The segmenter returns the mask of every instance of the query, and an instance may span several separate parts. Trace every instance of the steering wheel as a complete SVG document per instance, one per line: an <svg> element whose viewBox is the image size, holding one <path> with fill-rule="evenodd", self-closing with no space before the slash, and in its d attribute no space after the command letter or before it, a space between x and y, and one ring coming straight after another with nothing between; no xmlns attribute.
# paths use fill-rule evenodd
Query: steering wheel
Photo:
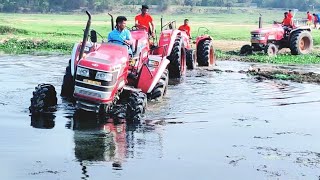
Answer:
<svg viewBox="0 0 320 180"><path fill-rule="evenodd" d="M148 28L146 26L142 25L135 25L133 26L132 26L131 30L134 30L132 31L142 29L147 30Z"/></svg>
<svg viewBox="0 0 320 180"><path fill-rule="evenodd" d="M122 44L127 46L130 47L130 44L128 44L124 41L117 40L113 39L115 40L108 40L108 42L118 42L122 43Z"/></svg>

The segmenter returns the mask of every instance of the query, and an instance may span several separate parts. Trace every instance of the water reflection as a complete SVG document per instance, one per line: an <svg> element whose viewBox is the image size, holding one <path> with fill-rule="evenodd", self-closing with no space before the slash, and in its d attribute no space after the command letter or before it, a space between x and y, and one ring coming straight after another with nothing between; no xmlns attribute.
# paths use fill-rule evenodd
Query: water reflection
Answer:
<svg viewBox="0 0 320 180"><path fill-rule="evenodd" d="M42 129L50 129L54 128L55 124L55 122L54 120L56 116L54 114L50 113L44 113L46 114L42 114L30 115L31 119L31 123L30 125L35 128Z"/></svg>

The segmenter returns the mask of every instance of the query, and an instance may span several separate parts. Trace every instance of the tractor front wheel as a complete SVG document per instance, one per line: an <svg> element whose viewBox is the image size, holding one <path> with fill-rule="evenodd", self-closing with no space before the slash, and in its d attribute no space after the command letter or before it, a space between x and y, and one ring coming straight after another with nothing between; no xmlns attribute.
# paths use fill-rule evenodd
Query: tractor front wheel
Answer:
<svg viewBox="0 0 320 180"><path fill-rule="evenodd" d="M252 46L247 44L247 45L242 46L240 50L240 55L251 55L253 52Z"/></svg>
<svg viewBox="0 0 320 180"><path fill-rule="evenodd" d="M276 56L278 51L278 47L274 44L270 43L266 45L264 51L268 56Z"/></svg>
<svg viewBox="0 0 320 180"><path fill-rule="evenodd" d="M169 79L169 73L167 69L166 69L161 76L161 77L156 85L153 89L148 95L148 99L152 100L153 99L158 100L162 98L166 93Z"/></svg>
<svg viewBox="0 0 320 180"><path fill-rule="evenodd" d="M204 40L198 44L197 51L197 62L199 66L204 66L215 65L215 52L213 46L212 40Z"/></svg>
<svg viewBox="0 0 320 180"><path fill-rule="evenodd" d="M56 93L54 86L50 84L39 84L35 89L35 91L33 91L33 96L31 99L31 104L29 108L30 112L30 113L34 114L46 112L50 112L54 110L54 108L57 104L57 100Z"/></svg>
<svg viewBox="0 0 320 180"><path fill-rule="evenodd" d="M192 49L187 49L186 52L186 63L187 69L191 69L190 70L194 69L195 63L195 51Z"/></svg>
<svg viewBox="0 0 320 180"><path fill-rule="evenodd" d="M73 77L71 73L71 60L69 60L69 64L66 68L65 74L63 78L63 81L61 89L61 96L64 97L69 98L73 98L74 86L75 85L74 82Z"/></svg>
<svg viewBox="0 0 320 180"><path fill-rule="evenodd" d="M310 53L313 47L313 41L311 33L308 31L299 31L293 33L290 41L290 46L291 54L293 55L297 55L306 54Z"/></svg>
<svg viewBox="0 0 320 180"><path fill-rule="evenodd" d="M142 115L145 111L145 110L147 103L147 96L143 92L139 92L133 91L130 95L128 100L126 112L126 118L127 122L136 123L140 121L142 117Z"/></svg>

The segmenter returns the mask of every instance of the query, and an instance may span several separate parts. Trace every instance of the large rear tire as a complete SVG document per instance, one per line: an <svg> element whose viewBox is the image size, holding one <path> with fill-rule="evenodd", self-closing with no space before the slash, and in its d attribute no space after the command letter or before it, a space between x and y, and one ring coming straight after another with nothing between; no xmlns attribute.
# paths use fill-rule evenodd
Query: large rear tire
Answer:
<svg viewBox="0 0 320 180"><path fill-rule="evenodd" d="M215 65L215 54L213 46L212 40L204 40L198 44L197 51L197 60L198 66L204 66Z"/></svg>
<svg viewBox="0 0 320 180"><path fill-rule="evenodd" d="M291 38L290 39L290 46L291 54L293 55L297 55L306 54L310 53L313 47L313 41L311 33L308 31L299 31L293 33Z"/></svg>
<svg viewBox="0 0 320 180"><path fill-rule="evenodd" d="M69 59L69 64L66 68L65 74L63 78L63 81L61 89L61 96L64 97L69 98L73 98L74 88L75 85L72 74L71 73L71 62Z"/></svg>
<svg viewBox="0 0 320 180"><path fill-rule="evenodd" d="M186 63L187 69L191 69L190 70L194 69L195 63L195 51L192 49L188 49L190 50L186 50Z"/></svg>
<svg viewBox="0 0 320 180"><path fill-rule="evenodd" d="M31 104L29 108L31 114L32 113L33 114L47 112L51 112L55 110L55 106L57 105L57 101L56 92L54 86L49 84L39 84L35 89L35 91L33 91L33 96L31 99Z"/></svg>
<svg viewBox="0 0 320 180"><path fill-rule="evenodd" d="M175 40L171 53L168 57L168 58L170 61L169 66L168 64L169 76L171 78L181 78L185 71L186 65L186 61L185 63L186 56L185 51L182 40L179 36Z"/></svg>
<svg viewBox="0 0 320 180"><path fill-rule="evenodd" d="M145 111L145 110L147 103L147 96L143 92L139 92L133 91L133 93L132 91L128 100L127 106L126 117L127 122L136 123L141 121L142 115Z"/></svg>
<svg viewBox="0 0 320 180"><path fill-rule="evenodd" d="M152 100L155 99L153 100L158 100L162 99L165 94L166 94L169 78L169 73L167 69L166 69L161 76L161 77L156 85L153 89L148 95L148 99Z"/></svg>

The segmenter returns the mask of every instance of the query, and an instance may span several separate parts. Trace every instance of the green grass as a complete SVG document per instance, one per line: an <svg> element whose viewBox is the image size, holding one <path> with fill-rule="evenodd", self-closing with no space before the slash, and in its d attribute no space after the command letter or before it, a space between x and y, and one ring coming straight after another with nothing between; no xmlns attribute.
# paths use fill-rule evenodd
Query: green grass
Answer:
<svg viewBox="0 0 320 180"><path fill-rule="evenodd" d="M7 43L0 43L0 49L6 52L21 53L26 53L39 50L44 51L48 50L53 51L57 51L68 54L71 50L73 43L82 41L83 29L85 28L87 17L85 13L79 14L0 14L0 40ZM191 9L189 7L182 9L176 9L173 7L169 13L163 15L165 23L171 20L176 20L178 26L183 23L184 18L189 18L193 37L197 37L197 29L200 27L206 27L210 30L209 34L216 40L237 41L250 41L250 31L257 28L259 12L263 15L263 26L270 26L274 20L281 21L283 16L283 10L251 9L235 8L230 12L225 9L217 8L205 8L198 7ZM258 62L281 63L318 63L320 58L315 55L300 56L280 55L274 58L270 58L266 56L257 55L255 56L249 56L248 59ZM92 27L104 37L111 31L110 18L107 14L94 14L92 18ZM125 14L128 18L127 27L133 26L135 13L115 13L114 17ZM320 30L312 32L316 49L320 49ZM160 28L160 22L161 14L152 13L157 29L157 33L159 36ZM305 18L305 12L298 12L295 18ZM230 56L224 52L218 51L218 56ZM43 42L36 45L33 46L34 42ZM130 11L135 12L136 10Z"/></svg>

